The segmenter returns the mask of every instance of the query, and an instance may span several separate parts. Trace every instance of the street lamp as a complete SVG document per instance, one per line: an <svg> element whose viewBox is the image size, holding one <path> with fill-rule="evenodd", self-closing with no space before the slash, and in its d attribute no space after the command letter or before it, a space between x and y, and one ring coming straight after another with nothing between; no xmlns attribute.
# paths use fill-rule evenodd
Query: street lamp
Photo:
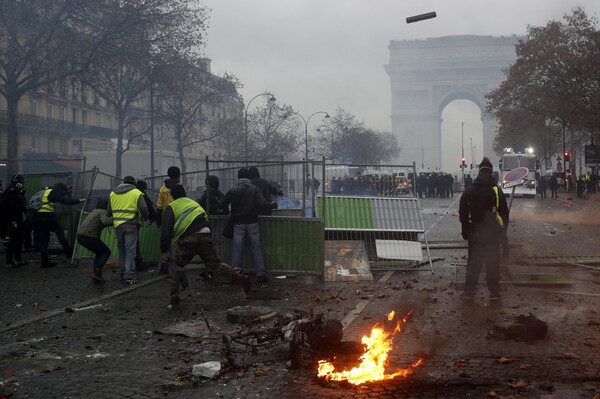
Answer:
<svg viewBox="0 0 600 399"><path fill-rule="evenodd" d="M272 102L276 101L276 99L271 93L265 92L257 95L252 98L247 104L245 108L244 130L245 134L245 159L247 162L248 158L249 135L248 128L248 111L249 107L253 100L254 100L259 97L264 96L269 96L269 100L268 101Z"/></svg>
<svg viewBox="0 0 600 399"><path fill-rule="evenodd" d="M327 112L323 111L319 111L312 114L306 119L301 115L300 114L295 112L294 114L300 117L304 123L305 129L305 161L308 161L308 124L311 118L316 115L319 114L324 114L326 119L330 118L330 116Z"/></svg>
<svg viewBox="0 0 600 399"><path fill-rule="evenodd" d="M306 213L306 195L308 180L308 124L311 118L316 115L321 114L325 114L325 118L330 118L329 114L324 111L317 111L309 116L306 120L300 113L294 112L294 114L300 117L304 123L305 129L305 153L304 166L306 169L303 174L303 178L307 179L303 183L303 208ZM313 187L311 183L310 187ZM314 199L313 202L314 205Z"/></svg>

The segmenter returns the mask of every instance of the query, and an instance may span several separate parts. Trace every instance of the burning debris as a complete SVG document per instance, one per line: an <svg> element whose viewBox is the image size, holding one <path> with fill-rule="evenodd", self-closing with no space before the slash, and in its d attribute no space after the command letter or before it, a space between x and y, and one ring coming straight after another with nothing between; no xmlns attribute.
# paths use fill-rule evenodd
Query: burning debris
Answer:
<svg viewBox="0 0 600 399"><path fill-rule="evenodd" d="M406 322L410 315L410 311L405 317L397 321L394 329L390 332L386 331L384 324L377 323L371 330L370 335L366 335L362 337L362 343L366 347L365 351L360 358L361 364L348 370L335 371L334 362L320 360L318 366L318 377L334 381L347 381L352 384L357 385L372 381L379 381L396 378L400 376L403 377L413 374L413 370L423 364L425 359L421 358L404 369L398 369L390 373L386 373L385 368L387 361L389 352L393 349L393 338L395 334L402 331L402 323ZM386 317L389 322L393 321L396 313L393 311Z"/></svg>

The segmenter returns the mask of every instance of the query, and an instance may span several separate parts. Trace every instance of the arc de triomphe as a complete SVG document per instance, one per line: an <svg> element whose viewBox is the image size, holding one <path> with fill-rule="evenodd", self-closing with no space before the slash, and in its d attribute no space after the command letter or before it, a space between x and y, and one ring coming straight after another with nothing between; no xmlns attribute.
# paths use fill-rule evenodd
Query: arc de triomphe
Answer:
<svg viewBox="0 0 600 399"><path fill-rule="evenodd" d="M492 148L497 126L496 118L485 114L485 95L506 78L502 71L516 61L515 45L521 37L515 36L496 37L490 36L460 35L409 41L391 41L388 47L390 51L390 62L384 67L390 78L391 88L391 105L392 133L397 137L401 150L398 161L405 164L415 162L420 167L422 163L427 168L441 168L442 159L441 138L442 112L449 103L458 99L467 99L475 103L482 110L483 136L483 154L497 164L498 158Z"/></svg>

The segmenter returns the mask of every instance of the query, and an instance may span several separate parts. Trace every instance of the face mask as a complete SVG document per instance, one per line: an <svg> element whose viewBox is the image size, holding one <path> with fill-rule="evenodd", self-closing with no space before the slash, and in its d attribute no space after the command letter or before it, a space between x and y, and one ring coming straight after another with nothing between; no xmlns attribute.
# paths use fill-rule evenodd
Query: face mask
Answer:
<svg viewBox="0 0 600 399"><path fill-rule="evenodd" d="M17 182L15 185L16 188L20 189L24 188L24 184L20 182Z"/></svg>

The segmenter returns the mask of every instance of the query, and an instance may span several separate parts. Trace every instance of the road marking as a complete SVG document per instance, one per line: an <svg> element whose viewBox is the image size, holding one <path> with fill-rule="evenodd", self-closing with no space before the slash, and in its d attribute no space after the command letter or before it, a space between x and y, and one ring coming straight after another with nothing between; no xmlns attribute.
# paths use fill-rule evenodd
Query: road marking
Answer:
<svg viewBox="0 0 600 399"><path fill-rule="evenodd" d="M425 234L429 234L430 231L438 225L445 216L449 214L449 210L448 212L444 213L438 217L434 223L425 231ZM460 198L461 197L457 197L448 208L451 209L452 209L455 204Z"/></svg>
<svg viewBox="0 0 600 399"><path fill-rule="evenodd" d="M344 329L350 325L356 318L366 307L370 303L374 296L370 295L368 299L361 299L354 308L341 322ZM385 282L393 275L394 271L389 271L384 274L376 283L380 284Z"/></svg>
<svg viewBox="0 0 600 399"><path fill-rule="evenodd" d="M165 278L169 275L161 275L154 277L142 281L134 285L127 287L115 290L103 295L55 310L49 311L42 314L12 323L8 326L0 328L0 334L28 324L49 318L64 313L66 308L72 308L75 310L82 310L84 308L101 301L127 293L154 283ZM191 266L190 268L186 268L186 270L192 270Z"/></svg>

